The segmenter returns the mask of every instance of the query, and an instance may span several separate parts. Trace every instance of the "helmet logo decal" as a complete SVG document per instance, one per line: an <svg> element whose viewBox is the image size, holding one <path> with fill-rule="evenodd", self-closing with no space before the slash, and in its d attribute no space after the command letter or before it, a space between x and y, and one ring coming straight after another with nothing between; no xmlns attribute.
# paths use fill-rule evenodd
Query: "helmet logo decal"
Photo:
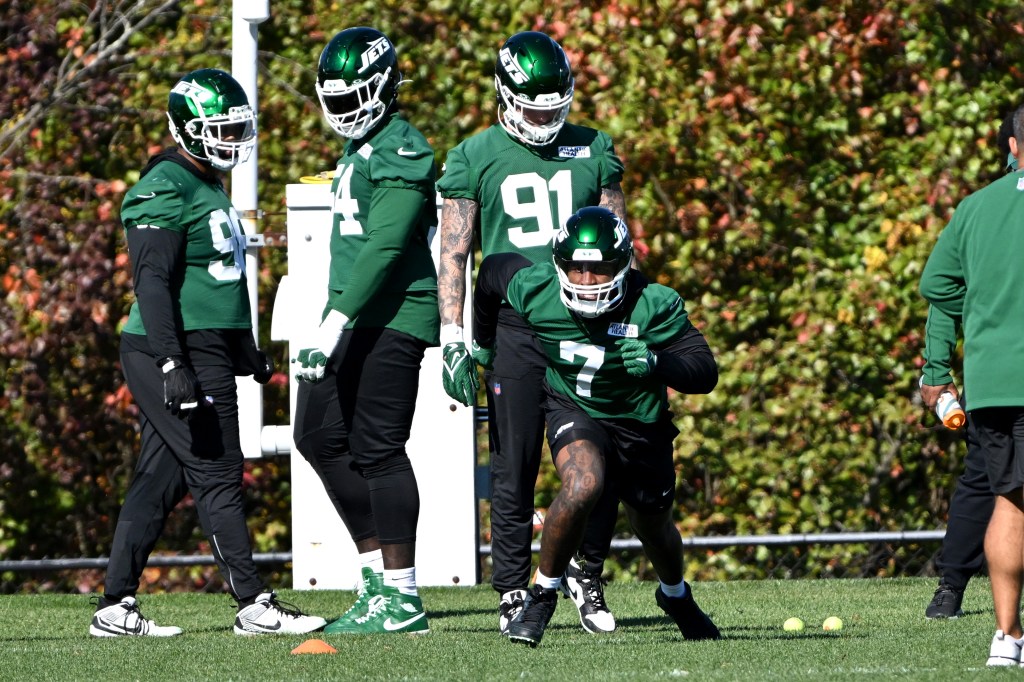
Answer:
<svg viewBox="0 0 1024 682"><path fill-rule="evenodd" d="M208 96L208 91L203 87L197 83L193 82L180 81L172 88L171 93L175 94L179 94L186 97L198 99L204 95Z"/></svg>
<svg viewBox="0 0 1024 682"><path fill-rule="evenodd" d="M361 54L361 66L357 73L362 73L387 52L390 47L388 40L384 37L380 37L370 43L366 50Z"/></svg>
<svg viewBox="0 0 1024 682"><path fill-rule="evenodd" d="M528 76L515 59L510 50L507 47L500 50L499 57L501 64L512 81L518 85L521 85L527 82Z"/></svg>
<svg viewBox="0 0 1024 682"><path fill-rule="evenodd" d="M624 222L616 215L617 221L614 229L616 237L615 247L621 246L628 236L628 231Z"/></svg>

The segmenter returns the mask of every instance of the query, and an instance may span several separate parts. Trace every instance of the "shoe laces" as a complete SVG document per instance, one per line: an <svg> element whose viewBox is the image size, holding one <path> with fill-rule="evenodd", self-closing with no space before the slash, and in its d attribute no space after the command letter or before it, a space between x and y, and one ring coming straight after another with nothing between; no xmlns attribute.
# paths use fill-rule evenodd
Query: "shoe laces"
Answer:
<svg viewBox="0 0 1024 682"><path fill-rule="evenodd" d="M953 588L943 582L935 591L933 601L937 605L943 604L947 601L956 601L957 597L957 592Z"/></svg>
<svg viewBox="0 0 1024 682"><path fill-rule="evenodd" d="M387 608L390 600L386 597L382 595L375 595L369 599L367 613L356 619L356 623L363 624L377 616Z"/></svg>
<svg viewBox="0 0 1024 682"><path fill-rule="evenodd" d="M535 586L530 592L518 617L520 622L540 622L546 624L557 606L557 592L553 590L546 590Z"/></svg>
<svg viewBox="0 0 1024 682"><path fill-rule="evenodd" d="M270 607L274 609L282 616L294 619L304 617L304 615L298 607L290 603L279 600L276 595L272 593L269 602Z"/></svg>
<svg viewBox="0 0 1024 682"><path fill-rule="evenodd" d="M602 576L586 576L577 579L584 591L587 602L591 604L596 610L608 610L605 600L603 586L608 583Z"/></svg>
<svg viewBox="0 0 1024 682"><path fill-rule="evenodd" d="M124 616L124 626L125 631L130 631L135 635L144 634L148 628L148 623L141 613L138 601L129 606L121 602L118 605L122 607L126 612ZM128 618L134 613L136 617L134 625L130 628L128 626Z"/></svg>

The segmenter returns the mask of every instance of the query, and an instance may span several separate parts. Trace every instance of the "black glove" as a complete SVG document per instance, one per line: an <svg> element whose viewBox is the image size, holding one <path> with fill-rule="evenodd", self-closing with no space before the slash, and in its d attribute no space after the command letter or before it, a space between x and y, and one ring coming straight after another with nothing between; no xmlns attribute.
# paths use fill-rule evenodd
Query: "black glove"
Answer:
<svg viewBox="0 0 1024 682"><path fill-rule="evenodd" d="M273 361L267 353L261 350L257 350L256 355L257 360L253 375L256 382L260 384L265 384L269 382L274 373L275 369Z"/></svg>
<svg viewBox="0 0 1024 682"><path fill-rule="evenodd" d="M172 414L183 418L188 416L191 410L198 406L201 394L201 390L196 375L183 361L181 357L171 356L160 360L157 364L163 372L164 390L164 405Z"/></svg>

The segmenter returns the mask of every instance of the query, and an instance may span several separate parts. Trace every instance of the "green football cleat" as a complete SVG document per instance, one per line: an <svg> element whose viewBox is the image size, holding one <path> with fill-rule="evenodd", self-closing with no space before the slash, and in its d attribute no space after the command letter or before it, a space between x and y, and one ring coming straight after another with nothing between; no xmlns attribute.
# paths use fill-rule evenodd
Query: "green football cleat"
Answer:
<svg viewBox="0 0 1024 682"><path fill-rule="evenodd" d="M395 588L384 587L385 596L390 596L390 601L381 621L383 632L398 632L412 634L423 634L429 632L428 621L420 597L402 594Z"/></svg>
<svg viewBox="0 0 1024 682"><path fill-rule="evenodd" d="M343 628L331 630L332 633L357 634L399 633L414 634L424 634L429 632L428 622L420 597L401 594L396 588L384 586L381 593L372 597L369 601L367 612L364 616L356 617Z"/></svg>
<svg viewBox="0 0 1024 682"><path fill-rule="evenodd" d="M326 626L324 630L325 634L333 634L349 632L351 627L358 619L366 617L370 610L370 603L373 597L380 595L383 588L383 574L375 572L365 566L361 568L362 580L356 601L352 605L341 617Z"/></svg>

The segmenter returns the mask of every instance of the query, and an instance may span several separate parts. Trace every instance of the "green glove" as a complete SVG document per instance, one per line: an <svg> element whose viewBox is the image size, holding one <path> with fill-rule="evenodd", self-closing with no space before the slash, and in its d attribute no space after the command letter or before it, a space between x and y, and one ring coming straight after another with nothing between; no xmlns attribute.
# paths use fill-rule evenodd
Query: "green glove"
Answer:
<svg viewBox="0 0 1024 682"><path fill-rule="evenodd" d="M646 343L637 339L623 339L617 342L620 348L626 372L632 376L642 378L650 375L655 369L657 360L656 356L648 347Z"/></svg>
<svg viewBox="0 0 1024 682"><path fill-rule="evenodd" d="M481 347L474 339L472 345L472 355L474 360L480 365L486 369L489 370L493 369L493 364L495 352L494 348Z"/></svg>
<svg viewBox="0 0 1024 682"><path fill-rule="evenodd" d="M474 403L477 391L479 386L475 362L462 337L462 328L455 325L445 325L441 328L443 367L442 381L444 390L451 398L466 406L470 406Z"/></svg>

